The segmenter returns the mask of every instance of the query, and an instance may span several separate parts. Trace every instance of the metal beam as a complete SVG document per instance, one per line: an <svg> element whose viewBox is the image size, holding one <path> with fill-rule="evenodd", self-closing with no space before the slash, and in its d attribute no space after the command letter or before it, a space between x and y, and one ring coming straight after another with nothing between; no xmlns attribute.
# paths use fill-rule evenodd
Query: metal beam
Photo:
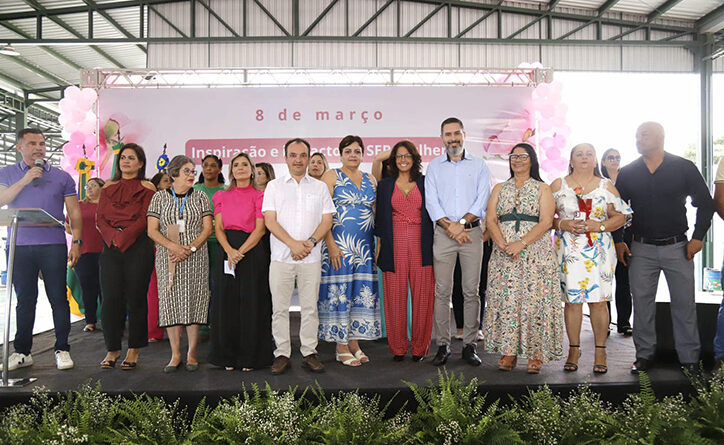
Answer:
<svg viewBox="0 0 724 445"><path fill-rule="evenodd" d="M85 37L62 20L52 15L47 17L49 19L78 38L83 38ZM95 46L91 46L92 49L119 68L125 68L125 66L114 58L101 49ZM27 4L41 13L44 13L48 10L35 0L22 0Z"/></svg>
<svg viewBox="0 0 724 445"><path fill-rule="evenodd" d="M233 36L240 39L242 37L221 17L203 0L195 0L200 4L215 18L230 32L231 32Z"/></svg>
<svg viewBox="0 0 724 445"><path fill-rule="evenodd" d="M700 142L701 166L702 174L707 185L713 183L714 176L713 153L713 106L712 83L713 62L710 56L713 50L713 40L712 36L700 34L699 38L702 45L696 53L697 57L697 65L700 76ZM701 259L703 267L713 267L713 246L711 233L707 233L704 239L704 247Z"/></svg>
<svg viewBox="0 0 724 445"><path fill-rule="evenodd" d="M90 8L91 11L95 11L110 23L114 27L125 36L131 38L136 37L128 31L113 18L110 14L103 10L98 10L98 5L95 1L91 0L83 0ZM142 52L147 53L147 48L142 45L136 45ZM141 11L143 10L143 6L141 6ZM89 17L92 17L92 13Z"/></svg>
<svg viewBox="0 0 724 445"><path fill-rule="evenodd" d="M556 7L560 0L553 0L549 3L548 7L544 13L535 18L531 21L508 36L507 39L511 39L513 38L537 23L544 18L550 17L550 12Z"/></svg>
<svg viewBox="0 0 724 445"><path fill-rule="evenodd" d="M6 60L10 62L13 62L27 69L56 84L61 85L72 85L73 83L59 77L43 69L36 65L29 62L20 56L16 56L0 55L1 56L0 60Z"/></svg>
<svg viewBox="0 0 724 445"><path fill-rule="evenodd" d="M52 56L62 62L77 70L85 68L80 65L74 62L65 56L52 49L45 46L39 46L39 48ZM25 38L32 38L32 36L16 26L10 23L0 22L0 25Z"/></svg>
<svg viewBox="0 0 724 445"><path fill-rule="evenodd" d="M9 43L14 46L33 45L60 45L67 46L72 45L136 43L143 41L150 44L167 43L206 43L273 42L349 42L372 43L376 42L393 43L445 43L468 44L517 44L555 46L595 46L599 45L614 46L642 45L661 46L695 47L699 45L694 41L668 41L656 40L652 41L634 40L587 40L569 39L565 40L555 39L522 39L470 38L452 39L445 37L411 37L381 36L304 36L251 36L241 39L230 36L206 36L193 38L173 37L163 37L140 39L103 38L99 39L63 39L31 40L17 39L3 40L2 43Z"/></svg>
<svg viewBox="0 0 724 445"><path fill-rule="evenodd" d="M56 8L50 7L46 8L44 12L38 10L9 13L0 13L0 20L14 20L43 17L81 13L87 13L90 9L86 6L75 6L71 7L60 7ZM158 5L176 3L185 3L189 0L135 0L131 1L128 0L109 3L101 3L97 5L96 11L105 11L126 8Z"/></svg>
<svg viewBox="0 0 724 445"><path fill-rule="evenodd" d="M302 34L302 36L307 36L329 12L338 2L340 0L332 0L328 5L317 17L310 25Z"/></svg>
<svg viewBox="0 0 724 445"><path fill-rule="evenodd" d="M716 32L724 28L724 3L722 5L712 11L701 18L696 22L696 28L698 32L705 33L709 33Z"/></svg>
<svg viewBox="0 0 724 445"><path fill-rule="evenodd" d="M162 14L152 6L149 5L149 10L155 13L163 22L167 24L184 38L188 38L188 36L172 22L163 14Z"/></svg>
<svg viewBox="0 0 724 445"><path fill-rule="evenodd" d="M601 22L599 19L621 0L608 0L597 10L597 14L595 18L590 20L568 32L565 33L561 36L557 38L564 39L574 34L592 24L596 23L599 28L597 32L600 31Z"/></svg>
<svg viewBox="0 0 724 445"><path fill-rule="evenodd" d="M430 19L438 12L447 5L441 4L435 8L426 16L418 23L405 34L404 37L409 37L426 23Z"/></svg>
<svg viewBox="0 0 724 445"><path fill-rule="evenodd" d="M254 0L254 2L273 22L286 36L290 36L291 35L286 29L276 18L259 0Z"/></svg>
<svg viewBox="0 0 724 445"><path fill-rule="evenodd" d="M384 10L392 4L394 0L389 0L381 7L353 34L353 37L357 37L372 23L376 20L378 16L384 12Z"/></svg>
<svg viewBox="0 0 724 445"><path fill-rule="evenodd" d="M657 18L675 6L683 0L668 0L658 7L647 16L646 22L629 30L622 32L615 36L608 39L613 40L619 39L623 37L639 30L649 25Z"/></svg>
<svg viewBox="0 0 724 445"><path fill-rule="evenodd" d="M491 10L482 15L479 19L476 20L457 35L456 34L455 38L460 38L466 34L493 14L499 10L495 9L491 9ZM506 0L501 0L496 4L499 6Z"/></svg>

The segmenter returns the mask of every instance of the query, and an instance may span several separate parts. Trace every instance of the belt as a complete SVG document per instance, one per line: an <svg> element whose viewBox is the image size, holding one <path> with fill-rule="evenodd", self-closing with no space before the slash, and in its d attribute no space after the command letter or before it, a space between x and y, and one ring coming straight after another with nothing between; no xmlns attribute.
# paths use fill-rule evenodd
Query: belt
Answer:
<svg viewBox="0 0 724 445"><path fill-rule="evenodd" d="M517 233L520 229L520 222L525 221L539 223L539 217L537 216L519 213L515 209L510 213L498 216L499 221L504 222L515 222L515 229Z"/></svg>
<svg viewBox="0 0 724 445"><path fill-rule="evenodd" d="M641 243L653 245L660 246L675 244L680 242L687 241L688 239L685 233L679 235L667 238L658 239L652 238L648 238L633 234L633 240Z"/></svg>
<svg viewBox="0 0 724 445"><path fill-rule="evenodd" d="M479 218L474 221L469 223L466 223L464 226L465 229L471 229L477 227L481 225L481 221L480 218ZM440 223L436 223L441 227L443 227Z"/></svg>

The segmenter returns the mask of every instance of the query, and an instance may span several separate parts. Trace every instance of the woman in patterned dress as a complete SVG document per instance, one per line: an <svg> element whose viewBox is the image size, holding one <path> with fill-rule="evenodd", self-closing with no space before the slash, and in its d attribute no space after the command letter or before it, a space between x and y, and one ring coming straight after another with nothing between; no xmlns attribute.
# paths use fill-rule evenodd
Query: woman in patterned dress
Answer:
<svg viewBox="0 0 724 445"><path fill-rule="evenodd" d="M208 274L209 268L208 251L206 242L213 229L211 204L205 193L193 188L196 173L192 159L179 155L172 159L168 167L168 173L173 183L170 188L155 193L148 208L148 235L157 245L155 266L158 278L159 312L158 326L166 329L173 355L163 372L169 373L177 371L182 362L180 346L182 327L186 326L188 346L186 369L194 372L199 368L196 353L199 334L199 325L207 325L210 294ZM170 228L174 231L178 227L178 240L169 239ZM171 282L170 269L171 263L175 269Z"/></svg>
<svg viewBox="0 0 724 445"><path fill-rule="evenodd" d="M319 319L319 339L336 343L336 360L348 366L357 366L370 360L360 348L358 340L373 340L380 337L380 314L377 296L378 283L374 260L373 235L376 192L376 182L373 176L358 170L362 159L364 143L358 136L346 136L340 143L339 147L343 168L328 170L321 178L328 186L337 210L334 217L332 230L326 235L322 255L322 273L318 305Z"/></svg>
<svg viewBox="0 0 724 445"><path fill-rule="evenodd" d="M559 359L562 354L562 321L560 287L556 262L549 233L555 210L553 197L549 187L540 178L538 161L534 148L525 142L514 146L509 158L510 179L495 186L492 191L486 214L486 224L494 242L489 267L487 302L484 318L485 348L487 352L500 353L499 370L510 371L516 366L518 356L528 359L527 370L529 374L538 374L546 361Z"/></svg>
<svg viewBox="0 0 724 445"><path fill-rule="evenodd" d="M553 223L556 230L555 247L560 267L561 286L564 294L566 331L569 341L569 351L564 370L570 372L576 371L581 353L580 344L580 334L582 319L582 303L588 303L595 344L595 352L593 372L600 374L607 372L606 357L606 342L608 331L609 317L606 303L612 299L612 285L616 264L616 253L610 232L620 228L626 221L626 215L631 215L632 211L621 199L618 192L610 180L601 177L594 147L590 144L579 144L572 149L570 158L569 175L555 180L551 186L555 198L558 217Z"/></svg>

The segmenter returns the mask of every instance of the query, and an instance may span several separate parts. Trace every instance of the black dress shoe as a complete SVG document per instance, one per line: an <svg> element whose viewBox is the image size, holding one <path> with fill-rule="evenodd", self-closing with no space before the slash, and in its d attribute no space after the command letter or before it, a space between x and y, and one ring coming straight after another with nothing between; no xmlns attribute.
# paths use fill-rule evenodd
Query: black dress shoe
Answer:
<svg viewBox="0 0 724 445"><path fill-rule="evenodd" d="M393 358L394 361L398 361L399 362L403 361L405 356L403 355L394 355Z"/></svg>
<svg viewBox="0 0 724 445"><path fill-rule="evenodd" d="M482 362L478 355L476 353L476 349L474 344L469 344L471 345L467 345L463 348L462 355L462 359L466 361L469 365L474 366L480 366Z"/></svg>
<svg viewBox="0 0 724 445"><path fill-rule="evenodd" d="M632 364L631 369L631 374L637 374L641 371L648 372L653 366L653 362L647 359L639 358Z"/></svg>
<svg viewBox="0 0 724 445"><path fill-rule="evenodd" d="M413 361L416 362L420 362L424 360L425 356L417 356L413 355L412 358Z"/></svg>
<svg viewBox="0 0 724 445"><path fill-rule="evenodd" d="M443 345L439 347L432 364L435 366L439 366L444 365L451 354L450 349L448 345Z"/></svg>

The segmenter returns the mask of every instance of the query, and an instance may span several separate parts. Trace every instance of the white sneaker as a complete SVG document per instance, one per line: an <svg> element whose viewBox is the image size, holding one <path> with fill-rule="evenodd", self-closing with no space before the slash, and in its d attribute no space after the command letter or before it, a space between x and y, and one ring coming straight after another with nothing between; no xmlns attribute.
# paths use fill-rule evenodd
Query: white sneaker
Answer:
<svg viewBox="0 0 724 445"><path fill-rule="evenodd" d="M32 366L34 362L32 356L29 354L27 355L19 353L12 353L8 360L8 367L10 372L19 368ZM2 371L3 367L2 361L0 359L0 371Z"/></svg>
<svg viewBox="0 0 724 445"><path fill-rule="evenodd" d="M56 362L58 370L65 370L74 368L74 363L68 351L63 351L59 350L55 352Z"/></svg>

